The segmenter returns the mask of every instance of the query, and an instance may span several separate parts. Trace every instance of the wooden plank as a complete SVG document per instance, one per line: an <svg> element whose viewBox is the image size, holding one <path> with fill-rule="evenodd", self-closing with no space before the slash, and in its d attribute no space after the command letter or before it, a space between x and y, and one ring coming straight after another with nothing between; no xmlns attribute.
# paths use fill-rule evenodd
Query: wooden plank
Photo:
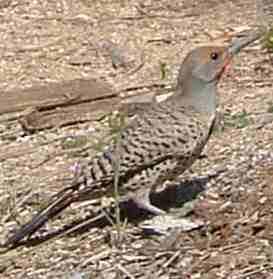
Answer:
<svg viewBox="0 0 273 279"><path fill-rule="evenodd" d="M99 119L104 114L108 113L116 107L119 102L119 96L104 82L93 79L89 80L78 79L70 81L66 81L61 83L51 83L41 86L36 86L20 90L8 91L0 94L0 119L4 120L19 120L25 130L33 132L33 131L73 124L81 122ZM10 118L5 116L12 114ZM15 112L15 117L13 116Z"/></svg>
<svg viewBox="0 0 273 279"><path fill-rule="evenodd" d="M47 85L30 87L22 90L7 91L0 94L0 114L14 112L23 111L30 108L35 108L41 111L46 109L50 109L62 106L67 106L92 101L99 99L118 97L106 83L95 80L91 80L75 79L77 80L67 81L60 83L50 83Z"/></svg>
<svg viewBox="0 0 273 279"><path fill-rule="evenodd" d="M55 109L51 109L46 111L40 111L34 110L19 120L25 130L33 132L33 131L46 129L56 127L58 127L91 121L98 120L113 110L118 108L119 103L118 98L107 98L109 99L92 101L85 103L75 104L73 105L60 107Z"/></svg>

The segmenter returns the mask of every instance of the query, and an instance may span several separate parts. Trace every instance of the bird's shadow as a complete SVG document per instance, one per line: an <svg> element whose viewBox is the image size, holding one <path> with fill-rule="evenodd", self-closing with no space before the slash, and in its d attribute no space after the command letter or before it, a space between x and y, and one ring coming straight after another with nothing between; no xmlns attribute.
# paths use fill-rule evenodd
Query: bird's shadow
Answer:
<svg viewBox="0 0 273 279"><path fill-rule="evenodd" d="M164 210L167 210L171 208L181 208L182 204L195 199L198 195L206 189L207 182L210 180L210 177L196 177L192 179L184 181L178 184L171 185L161 192L151 194L151 200L152 204ZM53 238L64 235L77 235L85 232L95 227L98 228L103 228L111 223L111 218L113 222L115 222L114 209L105 216L105 214L101 214L98 216L88 216L83 219L77 220L55 231L47 233L46 235L34 237L16 243L11 249L16 248L19 246L35 246ZM136 224L148 218L149 214L144 210L137 207L131 200L120 203L121 220L126 220L129 222Z"/></svg>

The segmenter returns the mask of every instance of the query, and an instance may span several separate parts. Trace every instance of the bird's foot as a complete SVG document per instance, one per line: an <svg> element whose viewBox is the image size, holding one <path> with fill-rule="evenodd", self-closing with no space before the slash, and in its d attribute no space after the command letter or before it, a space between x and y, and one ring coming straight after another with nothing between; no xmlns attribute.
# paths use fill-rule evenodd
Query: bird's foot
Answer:
<svg viewBox="0 0 273 279"><path fill-rule="evenodd" d="M155 215L162 215L167 213L163 210L151 204L150 200L142 199L138 197L132 199L135 204L136 204L138 208L143 209Z"/></svg>
<svg viewBox="0 0 273 279"><path fill-rule="evenodd" d="M131 197L131 199L137 207L146 211L154 215L160 215L165 214L167 213L163 210L151 204L150 197L150 190L146 191L141 191L137 192L134 196Z"/></svg>

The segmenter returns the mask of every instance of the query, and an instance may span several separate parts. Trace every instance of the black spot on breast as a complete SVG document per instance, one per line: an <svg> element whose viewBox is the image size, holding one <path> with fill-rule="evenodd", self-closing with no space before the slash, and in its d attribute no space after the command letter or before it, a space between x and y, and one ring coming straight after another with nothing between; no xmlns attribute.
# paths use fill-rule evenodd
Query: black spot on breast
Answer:
<svg viewBox="0 0 273 279"><path fill-rule="evenodd" d="M149 160L155 159L154 158L154 154L150 153L148 153L147 156Z"/></svg>
<svg viewBox="0 0 273 279"><path fill-rule="evenodd" d="M190 131L193 135L194 134L197 132L193 129L190 129Z"/></svg>
<svg viewBox="0 0 273 279"><path fill-rule="evenodd" d="M179 120L178 116L174 115L175 114L170 114L170 117L175 120L177 120L175 121Z"/></svg>
<svg viewBox="0 0 273 279"><path fill-rule="evenodd" d="M134 164L135 160L136 159L134 159L130 156L129 155L125 155L124 157L124 161L132 161Z"/></svg>
<svg viewBox="0 0 273 279"><path fill-rule="evenodd" d="M155 145L153 146L157 147L159 146L159 142L157 141L153 141L152 140L151 145Z"/></svg>
<svg viewBox="0 0 273 279"><path fill-rule="evenodd" d="M147 184L146 181L140 181L139 185L142 186L146 185Z"/></svg>
<svg viewBox="0 0 273 279"><path fill-rule="evenodd" d="M148 152L150 150L150 146L149 142L145 141L143 141L140 145L142 150Z"/></svg>
<svg viewBox="0 0 273 279"><path fill-rule="evenodd" d="M131 147L137 148L138 146L137 142L136 144L136 139L130 139L132 140L128 140L127 143L128 146L133 146ZM126 146L126 143L124 143L124 146Z"/></svg>
<svg viewBox="0 0 273 279"><path fill-rule="evenodd" d="M142 159L143 158L143 154L140 154L142 153L136 150L133 152L133 155Z"/></svg>
<svg viewBox="0 0 273 279"><path fill-rule="evenodd" d="M158 172L161 170L160 165L159 167L158 165L154 167L154 170Z"/></svg>
<svg viewBox="0 0 273 279"><path fill-rule="evenodd" d="M182 129L178 128L176 128L175 131L176 133L181 134L182 133Z"/></svg>
<svg viewBox="0 0 273 279"><path fill-rule="evenodd" d="M171 148L171 145L170 144L166 142L162 142L161 145L166 148Z"/></svg>
<svg viewBox="0 0 273 279"><path fill-rule="evenodd" d="M159 128L158 126L157 131L162 134L164 133L164 130L160 127Z"/></svg>
<svg viewBox="0 0 273 279"><path fill-rule="evenodd" d="M185 139L181 138L177 138L178 141L183 144L186 144L187 141Z"/></svg>
<svg viewBox="0 0 273 279"><path fill-rule="evenodd" d="M164 120L166 118L164 116L160 115L158 115L157 118L159 120Z"/></svg>
<svg viewBox="0 0 273 279"><path fill-rule="evenodd" d="M178 145L177 141L176 140L172 140L171 144L172 144L173 147L177 147Z"/></svg>

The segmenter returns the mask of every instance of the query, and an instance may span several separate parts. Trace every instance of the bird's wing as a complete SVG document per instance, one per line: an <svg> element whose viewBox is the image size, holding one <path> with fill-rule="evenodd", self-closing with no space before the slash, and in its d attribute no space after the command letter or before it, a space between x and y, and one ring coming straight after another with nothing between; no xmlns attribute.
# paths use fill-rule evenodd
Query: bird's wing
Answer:
<svg viewBox="0 0 273 279"><path fill-rule="evenodd" d="M190 157L197 152L204 145L208 138L211 124L205 123L196 117L193 113L185 112L185 108L181 107L175 109L165 104L158 105L140 115L138 115L130 125L122 131L120 140L116 145L112 145L104 152L99 156L94 158L90 163L86 170L91 178L90 186L93 181L101 181L102 184L113 181L115 169L114 165L119 165L119 177L121 178L132 175L169 159Z"/></svg>

